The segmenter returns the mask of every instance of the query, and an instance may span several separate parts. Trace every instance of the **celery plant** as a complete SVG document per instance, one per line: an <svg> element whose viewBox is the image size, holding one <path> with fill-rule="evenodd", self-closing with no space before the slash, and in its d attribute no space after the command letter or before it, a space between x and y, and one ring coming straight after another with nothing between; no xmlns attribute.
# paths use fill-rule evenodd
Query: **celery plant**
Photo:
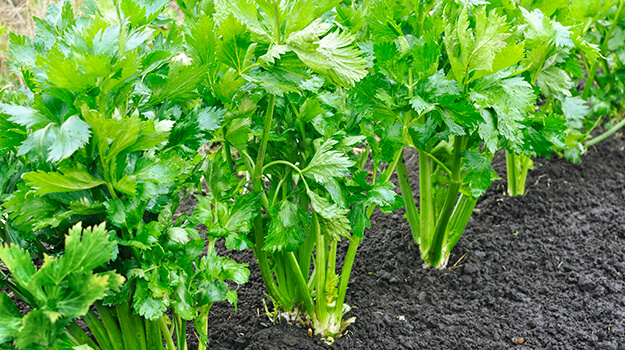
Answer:
<svg viewBox="0 0 625 350"><path fill-rule="evenodd" d="M96 349L95 343L74 323L74 319L88 314L91 306L96 300L101 300L108 294L119 290L125 279L114 271L93 273L95 269L106 263L114 256L117 246L110 238L104 224L83 230L80 223L70 229L65 241L65 253L59 258L47 257L41 268L36 268L31 260L29 252L14 245L0 245L0 259L10 273L9 282L16 293L24 298L32 308L26 315L22 315L6 292L0 293L0 347L11 342L19 349L61 349L71 347L71 344L86 344Z"/></svg>
<svg viewBox="0 0 625 350"><path fill-rule="evenodd" d="M160 16L167 2L96 1L88 4L85 17L75 18L68 1L49 7L46 19L40 21L34 39L13 35L11 41L12 66L21 72L29 89L0 105L0 154L6 155L0 168L7 169L19 163L25 167L20 181L11 185L10 194L3 197L3 227L13 241L40 256L67 256L69 252L63 238L68 229L80 221L85 226L105 222L118 249L110 262L99 261L103 268L117 270L126 280L118 292L108 295L86 312L83 318L96 339L97 347L88 338L71 336L77 331L72 323L67 325L72 347L87 344L95 349L161 349L164 343L168 350L187 348L186 323L193 320L202 347L207 343L208 312L215 301L227 301L236 304L237 294L229 289L226 279L244 284L249 273L246 266L216 255L213 240L206 242L183 216L175 218L174 214L180 202L199 186L201 157L195 152L219 125L213 108L201 108L198 102L198 84L207 68L199 62L187 62L183 51L181 31L174 22ZM16 342L17 348L29 348ZM206 244L208 253L201 256Z"/></svg>
<svg viewBox="0 0 625 350"><path fill-rule="evenodd" d="M359 32L362 38L361 47L369 53L374 73L356 86L355 104L370 116L371 125L366 130L375 163L397 165L397 174L406 207L406 216L426 266L445 268L451 251L463 232L479 197L497 176L490 165L494 152L502 148L518 151L526 144L533 147L545 138L561 133L560 122L550 116L530 116L536 97L530 84L520 75L526 68L521 63L526 53L522 38L515 34L520 30L501 12L511 7L486 6L467 2L465 6L439 2L421 2L414 7L407 2L378 1L357 3L339 14L358 13L366 18L366 25ZM405 146L418 150L419 170L419 206L415 203L401 151Z"/></svg>
<svg viewBox="0 0 625 350"><path fill-rule="evenodd" d="M200 198L198 222L205 225L209 236L226 238L226 246L240 249L251 247L255 253L264 282L276 313L292 321L299 319L330 343L353 319L343 319L349 308L345 303L346 291L357 249L374 204L389 209L397 202L387 178L371 183L362 169L368 154L356 155L351 150L364 141L359 129L359 116L351 111L344 91L367 74L365 61L360 50L353 45L354 36L333 24L331 11L338 2L294 1L259 1L254 4L246 1L214 1L214 7L206 7L191 1L179 1L190 27L187 33L189 57L210 66L205 81L204 100L207 106L215 106L223 121L213 141L221 146L209 155L205 168L205 176L210 191L207 197ZM341 271L337 265L338 243L342 239L351 240Z"/></svg>
<svg viewBox="0 0 625 350"><path fill-rule="evenodd" d="M618 71L623 66L619 54L622 50L623 34L624 2L619 0L599 1L584 0L569 3L547 4L543 2L531 1L522 3L528 10L522 14L528 26L524 31L532 53L526 60L530 66L532 80L546 99L546 103L539 107L543 113L556 113L564 116L568 127L565 146L555 145L553 149L561 153L570 161L579 162L580 156L586 149L616 132L625 124L622 120L622 86ZM590 135L606 119L607 130L595 138ZM575 83L576 79L585 79L584 90L579 92Z"/></svg>

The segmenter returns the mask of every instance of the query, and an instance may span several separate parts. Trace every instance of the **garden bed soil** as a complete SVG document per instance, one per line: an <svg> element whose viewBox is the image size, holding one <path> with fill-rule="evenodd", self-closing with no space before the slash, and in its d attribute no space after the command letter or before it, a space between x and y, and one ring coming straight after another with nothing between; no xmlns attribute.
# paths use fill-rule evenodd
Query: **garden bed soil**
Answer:
<svg viewBox="0 0 625 350"><path fill-rule="evenodd" d="M328 347L318 337L310 339L307 329L287 324L272 324L263 311L264 288L258 268L250 251L230 253L235 260L250 264L250 282L238 288L239 300L237 312L225 302L215 305L210 313L209 349L520 349L625 349L625 140L617 135L594 147L584 156L581 164L572 164L562 159L536 159L535 169L528 174L528 194L523 197L512 198L505 195L505 181L497 180L480 200L464 234L451 254L449 270L425 270L402 211L388 216L376 211L357 254L346 300L354 308L347 316L357 318L347 334ZM417 194L417 158L414 152L406 151L405 158ZM496 172L505 179L505 159L499 153L494 160Z"/></svg>

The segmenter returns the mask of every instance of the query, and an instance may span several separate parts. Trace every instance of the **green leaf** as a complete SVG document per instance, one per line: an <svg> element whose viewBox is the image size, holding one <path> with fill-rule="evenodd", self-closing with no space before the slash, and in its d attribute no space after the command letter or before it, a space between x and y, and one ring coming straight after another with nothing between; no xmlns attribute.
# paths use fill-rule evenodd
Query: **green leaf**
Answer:
<svg viewBox="0 0 625 350"><path fill-rule="evenodd" d="M213 131L219 129L223 120L227 110L218 108L214 106L210 107L204 108L198 113L198 120L199 126L202 131Z"/></svg>
<svg viewBox="0 0 625 350"><path fill-rule="evenodd" d="M0 259L11 273L13 279L22 287L26 287L35 273L35 267L31 260L30 256L28 252L12 244L10 246L3 244L0 248Z"/></svg>
<svg viewBox="0 0 625 350"><path fill-rule="evenodd" d="M212 245L205 256L200 261L199 268L201 272L202 278L211 281L216 279L223 281L228 279L233 281L238 284L242 284L247 282L249 277L249 271L247 268L247 264L239 264L227 257L219 257L215 251Z"/></svg>
<svg viewBox="0 0 625 350"><path fill-rule="evenodd" d="M259 16L258 5L262 5L262 1L244 0L216 0L214 2L216 11L215 16L217 22L222 22L222 29L223 27L223 22L228 21L228 17L234 16L240 21L252 32L257 36L259 41L265 43L269 43L274 38L268 34Z"/></svg>
<svg viewBox="0 0 625 350"><path fill-rule="evenodd" d="M350 167L354 166L355 162L351 160L346 156L340 152L332 150L332 147L338 143L338 141L332 139L328 139L318 147L315 154L306 168L302 170L302 174L312 177L319 183L323 183L327 182L334 177L342 177L348 175Z"/></svg>
<svg viewBox="0 0 625 350"><path fill-rule="evenodd" d="M291 49L290 47L286 45L274 45L266 53L259 58L270 64L275 64L277 59L278 61L282 55L292 50Z"/></svg>
<svg viewBox="0 0 625 350"><path fill-rule="evenodd" d="M155 86L149 86L153 93L147 105L155 105L167 100L174 102L187 101L198 96L197 88L208 70L208 66L197 64L184 65L182 62L176 62L171 65L166 79Z"/></svg>
<svg viewBox="0 0 625 350"><path fill-rule="evenodd" d="M200 16L197 22L188 17L186 19L186 41L189 48L189 54L192 59L196 59L204 65L214 63L217 41L215 30L215 24L211 16Z"/></svg>
<svg viewBox="0 0 625 350"><path fill-rule="evenodd" d="M228 284L222 281L203 281L199 286L199 305L207 305L216 302L225 300L228 292Z"/></svg>
<svg viewBox="0 0 625 350"><path fill-rule="evenodd" d="M225 137L228 142L235 148L240 149L245 146L248 141L250 137L251 129L251 122L250 118L236 118L231 122L230 126L227 130Z"/></svg>
<svg viewBox="0 0 625 350"><path fill-rule="evenodd" d="M49 118L30 107L15 105L0 103L0 114L8 116L8 120L19 125L24 126L28 128L39 125L46 125L52 122Z"/></svg>
<svg viewBox="0 0 625 350"><path fill-rule="evenodd" d="M91 134L89 125L77 116L71 116L61 125L54 141L50 147L47 160L50 162L57 162L70 156L76 151L87 144Z"/></svg>
<svg viewBox="0 0 625 350"><path fill-rule="evenodd" d="M259 202L260 198L258 194L248 193L240 196L235 200L234 204L230 210L230 215L224 229L235 232L246 233L250 231L253 225L252 221L260 212Z"/></svg>
<svg viewBox="0 0 625 350"><path fill-rule="evenodd" d="M20 331L16 336L14 340L14 345L19 349L35 349L39 350L48 349L53 345L49 341L61 335L62 329L57 329L60 327L53 327L52 318L58 316L51 312L47 312L41 308L28 313L22 320L23 325Z"/></svg>
<svg viewBox="0 0 625 350"><path fill-rule="evenodd" d="M270 252L285 251L293 251L297 250L307 237L307 233L305 227L308 227L310 223L309 213L300 209L297 205L285 199L278 208L270 211L271 218L263 250Z"/></svg>
<svg viewBox="0 0 625 350"><path fill-rule="evenodd" d="M21 328L22 324L22 315L6 292L2 292L0 295L0 344L2 344L13 340Z"/></svg>
<svg viewBox="0 0 625 350"><path fill-rule="evenodd" d="M375 57L374 62L374 68L397 83L401 83L405 82L408 69L408 63L404 55L399 50L396 43L393 41L385 41L374 44L374 53ZM422 57L416 56L420 53L416 47L417 52L415 54L415 61L419 60ZM416 66L420 64L420 62L415 62ZM431 67L427 67L428 70Z"/></svg>
<svg viewBox="0 0 625 350"><path fill-rule="evenodd" d="M150 320L156 320L162 316L166 312L169 305L169 301L163 298L155 298L152 294L147 285L147 281L139 280L137 282L133 300L133 310L140 315Z"/></svg>
<svg viewBox="0 0 625 350"><path fill-rule="evenodd" d="M307 193L311 201L312 206L315 211L323 217L327 219L332 219L337 218L348 213L348 210L339 207L334 204L332 204L325 198L320 196L316 193L312 191L308 190Z"/></svg>
<svg viewBox="0 0 625 350"><path fill-rule="evenodd" d="M424 39L419 38L415 43L411 51L413 58L412 66L414 70L418 75L418 80L422 80L431 76L438 70L438 62L440 58L440 52L438 43L430 36L428 36Z"/></svg>
<svg viewBox="0 0 625 350"><path fill-rule="evenodd" d="M123 176L120 180L115 183L114 188L118 191L129 195L134 196L137 194L137 185L136 176L130 175L125 175L127 176Z"/></svg>
<svg viewBox="0 0 625 350"><path fill-rule="evenodd" d="M47 259L33 278L38 284L47 285L58 285L62 283L67 276L75 271L90 271L108 262L113 256L117 248L116 244L109 239L109 235L105 228L104 223L94 227L83 228L80 222L70 229L65 241L65 252L59 259ZM92 280L96 284L100 284L103 286L102 293L107 289L108 283L108 278ZM102 296L93 300L96 300L104 297L103 293Z"/></svg>
<svg viewBox="0 0 625 350"><path fill-rule="evenodd" d="M562 111L566 119L566 126L579 130L583 127L583 122L586 116L591 114L592 110L582 98L578 96L573 97L565 97L562 101Z"/></svg>
<svg viewBox="0 0 625 350"><path fill-rule="evenodd" d="M457 82L462 86L472 80L494 73L494 65L497 55L506 45L506 39L510 36L508 32L509 26L505 18L497 15L496 9L491 10L487 15L484 8L473 9L474 14L471 20L475 21L475 28L469 28L470 19L468 7L464 7L457 22L447 22L444 40L453 74Z"/></svg>
<svg viewBox="0 0 625 350"><path fill-rule="evenodd" d="M106 296L110 286L115 286L117 290L124 278L112 272L109 274L94 275L90 274L83 276L77 274L70 275L67 282L71 289L66 294L62 295L62 299L58 301L56 305L58 312L66 316L81 316L86 314L95 301L103 299ZM117 279L117 281L110 281L112 278Z"/></svg>
<svg viewBox="0 0 625 350"><path fill-rule="evenodd" d="M353 87L356 82L364 78L367 74L367 64L365 60L362 56L362 52L353 45L354 37L350 34L346 32L332 32L319 39L329 28L320 22L316 21L302 31L294 33L285 41L306 65L314 71L327 77L338 85L346 87Z"/></svg>
<svg viewBox="0 0 625 350"><path fill-rule="evenodd" d="M250 34L245 24L240 23L234 15L230 14L220 25L220 31L221 37L217 45L217 58L224 63L237 70L238 74L242 74L251 63L248 59L248 50L253 49L255 46L250 38Z"/></svg>
<svg viewBox="0 0 625 350"><path fill-rule="evenodd" d="M481 108L493 108L498 118L497 123L497 128L501 135L512 142L519 142L520 130L523 126L520 123L529 112L533 110L536 98L534 94L533 89L523 78L518 76L501 80L500 74L495 74L479 80L470 93L470 99Z"/></svg>
<svg viewBox="0 0 625 350"><path fill-rule="evenodd" d="M469 194L476 198L480 197L488 188L492 182L494 180L498 178L491 165L491 159L479 153L470 151L465 151L463 154L463 171L465 171L465 177L463 182L467 183L469 188L470 193Z"/></svg>
<svg viewBox="0 0 625 350"><path fill-rule="evenodd" d="M570 90L574 85L569 75L563 70L554 66L552 66L545 69L541 70L536 80L536 84L540 89L541 93L548 97L567 96L571 96Z"/></svg>
<svg viewBox="0 0 625 350"><path fill-rule="evenodd" d="M350 232L350 223L349 219L345 216L341 216L332 220L328 220L322 217L318 218L321 232L329 237L333 240L339 240L343 238L351 239Z"/></svg>
<svg viewBox="0 0 625 350"><path fill-rule="evenodd" d="M385 207L390 206L394 204L397 198L397 194L392 190L394 187L393 183L389 182L382 183L376 183L373 188L367 191L367 200L365 203L368 205L374 204L380 207Z"/></svg>
<svg viewBox="0 0 625 350"><path fill-rule="evenodd" d="M43 195L48 193L65 192L70 192L89 189L106 183L105 182L92 176L85 168L80 167L76 168L60 167L58 172L45 172L40 170L36 172L24 173L23 178L27 185L37 189L36 194Z"/></svg>

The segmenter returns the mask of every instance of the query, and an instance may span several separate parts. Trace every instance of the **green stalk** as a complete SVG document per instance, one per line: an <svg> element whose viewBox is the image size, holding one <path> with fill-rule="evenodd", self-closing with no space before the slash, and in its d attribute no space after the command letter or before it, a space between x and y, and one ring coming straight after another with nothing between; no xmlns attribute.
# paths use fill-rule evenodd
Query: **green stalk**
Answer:
<svg viewBox="0 0 625 350"><path fill-rule="evenodd" d="M419 195L420 209L420 249L423 260L427 259L426 257L430 249L432 243L433 233L436 224L435 217L435 211L433 201L432 174L433 170L431 160L424 154L425 152L419 151L418 155L419 167L419 187L420 191Z"/></svg>
<svg viewBox="0 0 625 350"><path fill-rule="evenodd" d="M330 244L330 252L328 256L327 274L332 273L336 273L336 260L338 241L333 239L331 243Z"/></svg>
<svg viewBox="0 0 625 350"><path fill-rule="evenodd" d="M313 214L313 230L317 241L316 248L315 271L316 269L316 305L317 317L320 323L324 325L327 324L328 318L325 290L326 278L326 249L325 238L321 232L318 217L315 211Z"/></svg>
<svg viewBox="0 0 625 350"><path fill-rule="evenodd" d="M507 150L505 151L506 161L507 174L508 186L508 192L509 196L515 196L519 195L517 187L518 170L516 169L517 159L517 155Z"/></svg>
<svg viewBox="0 0 625 350"><path fill-rule="evenodd" d="M186 331L186 321L182 320L180 316L174 313L173 318L173 324L176 338L177 350L187 350Z"/></svg>
<svg viewBox="0 0 625 350"><path fill-rule="evenodd" d="M346 296L346 290L348 285L352 270L355 259L356 252L361 240L361 238L357 236L353 236L349 245L348 250L346 254L343 266L341 273L340 278L338 289L338 297L336 301L334 312L334 318L337 323L339 323L343 316L343 312L344 304Z"/></svg>
<svg viewBox="0 0 625 350"><path fill-rule="evenodd" d="M121 339L121 334L118 330L105 328L102 324L100 320L94 312L90 309L86 315L82 317L98 343L101 349L106 350L124 350L123 342ZM114 336L116 340L113 340ZM119 336L119 338L115 337Z"/></svg>
<svg viewBox="0 0 625 350"><path fill-rule="evenodd" d="M119 321L120 327L123 331L121 332L124 343L126 346L126 350L146 350L146 346L144 336L133 319L128 301L116 305L117 317Z"/></svg>
<svg viewBox="0 0 625 350"><path fill-rule="evenodd" d="M163 345L162 336L160 329L157 322L146 319L144 319L147 344L149 350L162 350L164 349Z"/></svg>
<svg viewBox="0 0 625 350"><path fill-rule="evenodd" d="M85 344L89 346L95 350L100 348L76 323L72 321L68 325L65 329L68 335L72 341L75 345L81 345ZM107 349L106 348L102 350L108 350L111 348Z"/></svg>
<svg viewBox="0 0 625 350"><path fill-rule="evenodd" d="M454 207L456 203L461 183L461 166L462 154L464 146L464 136L456 136L454 142L453 164L451 168L453 174L450 174L451 180L447 190L447 195L441 212L437 220L431 245L429 250L427 263L431 266L444 267L440 266L442 255L442 251L447 229Z"/></svg>
<svg viewBox="0 0 625 350"><path fill-rule="evenodd" d="M262 277L270 298L280 307L290 309L292 306L291 302L286 300L280 291L272 275L267 255L263 250L264 242L264 229L262 219L262 215L258 215L254 221L255 243L254 252L257 258ZM268 108L264 120L264 126L258 156L253 171L253 190L259 192L265 192L264 185L262 179L262 172L265 155L272 124L275 105L275 95L269 95Z"/></svg>
<svg viewBox="0 0 625 350"><path fill-rule="evenodd" d="M235 171L231 153L231 149L230 144L226 141L224 141L223 145L225 153L226 161L228 165L228 168L233 172Z"/></svg>
<svg viewBox="0 0 625 350"><path fill-rule="evenodd" d="M124 349L124 343L122 333L120 329L118 324L117 317L113 314L113 310L111 308L103 306L101 302L97 302L95 306L99 314L103 324L106 331L114 349Z"/></svg>
<svg viewBox="0 0 625 350"><path fill-rule="evenodd" d="M286 265L285 258L281 253L276 253L271 256L275 263L275 268L274 273L277 284L282 294L285 298L289 300L290 304L293 304L293 297L291 293L292 290L290 281L292 281L289 277L289 273Z"/></svg>
<svg viewBox="0 0 625 350"><path fill-rule="evenodd" d="M624 117L621 121L605 132L598 136L586 142L585 141L585 146L588 147L592 146L604 140L608 137L612 135L625 126L625 119Z"/></svg>
<svg viewBox="0 0 625 350"><path fill-rule="evenodd" d="M301 270L294 252L287 252L287 257L288 265L290 265L300 294L300 296L303 301L303 305L305 310L310 317L314 317L314 311L315 309L313 299L310 293L307 285L307 281L301 273Z"/></svg>
<svg viewBox="0 0 625 350"><path fill-rule="evenodd" d="M600 47L600 52L603 54L607 49L609 40L619 22L618 20L623 7L625 1L620 0L618 9L616 13L615 18L610 27L610 28L604 37L602 43ZM589 96L591 88L593 84L597 70L599 62L599 60L595 60L592 64L590 70L588 71L588 75L582 94L582 99L587 100Z"/></svg>
<svg viewBox="0 0 625 350"><path fill-rule="evenodd" d="M446 261L449 255L449 254L462 235L477 203L477 198L475 198L461 194L452 214L448 231L448 240L444 250L447 252Z"/></svg>
<svg viewBox="0 0 625 350"><path fill-rule="evenodd" d="M158 319L158 325L165 340L166 344L167 350L176 350L176 347L173 341L172 335L170 330L167 324L168 316L164 315Z"/></svg>
<svg viewBox="0 0 625 350"><path fill-rule="evenodd" d="M302 272L302 274L307 280L310 276L310 268L311 264L312 254L316 240L314 236L309 232L308 237L298 250L298 263ZM309 209L309 199L307 195L301 195L300 202L300 208L307 212Z"/></svg>
<svg viewBox="0 0 625 350"><path fill-rule="evenodd" d="M406 166L402 155L397 164L396 170L399 182L401 193L404 200L406 211L406 215L414 240L418 244L420 244L420 240L419 227L420 223L418 211L415 203L414 196L409 181Z"/></svg>
<svg viewBox="0 0 625 350"><path fill-rule="evenodd" d="M521 172L519 180L518 189L520 195L525 195L526 193L526 188L527 176L529 169L533 169L533 160L528 156L521 154L520 157L521 168Z"/></svg>
<svg viewBox="0 0 625 350"><path fill-rule="evenodd" d="M209 304L203 307L201 313L200 320L202 327L202 331L204 335L208 335L208 316L213 303L209 303ZM201 339L199 339L199 341L198 350L206 350L207 348L207 344Z"/></svg>
<svg viewBox="0 0 625 350"><path fill-rule="evenodd" d="M508 196L521 196L525 195L525 189L528 171L532 168L533 162L531 158L523 154L516 154L506 150L506 163L507 169L508 191Z"/></svg>
<svg viewBox="0 0 625 350"><path fill-rule="evenodd" d="M361 237L354 235L351 239L345 258L341 272L338 290L338 297L336 301L334 312L334 317L337 323L342 319L344 304L346 296L346 291L349 281L358 247L361 241ZM385 182L389 182L394 171L397 167L402 156L403 147L395 152L393 160L385 170L385 171L382 175ZM366 211L367 218L370 218L375 209L376 205L371 205Z"/></svg>

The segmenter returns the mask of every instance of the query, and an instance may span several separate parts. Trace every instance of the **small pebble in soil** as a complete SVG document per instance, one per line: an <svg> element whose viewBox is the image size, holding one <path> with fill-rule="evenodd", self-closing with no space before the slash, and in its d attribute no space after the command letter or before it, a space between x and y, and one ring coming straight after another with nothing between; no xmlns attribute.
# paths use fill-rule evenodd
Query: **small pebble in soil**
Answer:
<svg viewBox="0 0 625 350"><path fill-rule="evenodd" d="M582 275L578 280L578 285L581 291L590 291L594 290L595 286L595 283L587 276Z"/></svg>
<svg viewBox="0 0 625 350"><path fill-rule="evenodd" d="M478 265L476 264L469 263L464 266L464 272L468 274L473 274L477 273L480 269Z"/></svg>
<svg viewBox="0 0 625 350"><path fill-rule="evenodd" d="M286 345L293 346L297 345L299 343L299 339L298 339L294 337L287 337L283 339L283 341Z"/></svg>
<svg viewBox="0 0 625 350"><path fill-rule="evenodd" d="M518 344L523 344L525 342L524 338L518 337L514 337L511 339L513 343Z"/></svg>

